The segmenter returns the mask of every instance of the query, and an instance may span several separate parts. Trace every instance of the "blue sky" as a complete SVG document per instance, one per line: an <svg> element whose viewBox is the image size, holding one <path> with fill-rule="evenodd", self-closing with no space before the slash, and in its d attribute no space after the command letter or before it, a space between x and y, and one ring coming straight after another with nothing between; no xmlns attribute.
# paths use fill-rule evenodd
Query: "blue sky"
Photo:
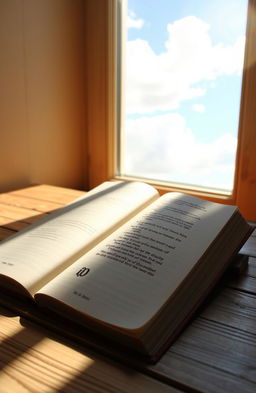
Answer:
<svg viewBox="0 0 256 393"><path fill-rule="evenodd" d="M139 36L150 41L153 48L158 53L164 49L163 44L167 38L166 27L168 23L171 23L186 16L194 15L208 23L211 27L211 37L214 43L221 42L227 44L231 43L240 35L244 35L245 23L245 19L247 4L246 0L193 0L128 0L128 8L136 13L137 17L145 19L145 25L139 32L134 29L129 29L128 39L131 40Z"/></svg>
<svg viewBox="0 0 256 393"><path fill-rule="evenodd" d="M128 5L130 26L127 30L127 40L126 67L127 74L126 87L126 104L127 112L124 169L126 173L162 179L227 189L232 187L241 85L241 75L246 16L247 0L217 0L213 1L193 0L176 1L172 0L129 0ZM170 157L174 149L182 148L182 138L190 140L191 152L187 145L184 150L189 157L187 166L178 159L176 165ZM161 133L163 145L161 169L156 169L159 158L152 155L156 153L154 143L161 149L159 138ZM143 120L154 117L154 121L146 123L150 130L143 129ZM177 143L173 143L174 138L173 123L177 126ZM137 152L135 145L141 144L145 139L149 141ZM193 163L192 156L197 156L202 153L202 158ZM159 131L164 123L166 127L166 132ZM175 147L167 149L167 142ZM166 159L166 170L162 163ZM152 166L145 163L150 159ZM172 131L168 124L168 120L172 126ZM154 122L155 130L151 129ZM184 68L184 75L180 73Z"/></svg>

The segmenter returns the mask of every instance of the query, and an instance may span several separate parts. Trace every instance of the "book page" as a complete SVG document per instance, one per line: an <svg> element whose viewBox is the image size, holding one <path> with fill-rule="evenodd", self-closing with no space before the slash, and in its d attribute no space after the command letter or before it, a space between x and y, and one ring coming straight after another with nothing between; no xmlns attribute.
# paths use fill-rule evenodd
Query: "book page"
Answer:
<svg viewBox="0 0 256 393"><path fill-rule="evenodd" d="M132 182L106 182L88 193L83 197L51 214L46 218L20 232L0 244L0 273L16 280L32 293L44 284L89 249L93 247L99 240L105 237L142 208L158 197L157 191L152 187L142 183Z"/></svg>
<svg viewBox="0 0 256 393"><path fill-rule="evenodd" d="M144 325L159 309L185 278L234 212L236 208L232 206L226 206L175 193L170 193L164 195L106 239L45 287L40 292L58 299L74 308L95 318L122 328L135 329Z"/></svg>

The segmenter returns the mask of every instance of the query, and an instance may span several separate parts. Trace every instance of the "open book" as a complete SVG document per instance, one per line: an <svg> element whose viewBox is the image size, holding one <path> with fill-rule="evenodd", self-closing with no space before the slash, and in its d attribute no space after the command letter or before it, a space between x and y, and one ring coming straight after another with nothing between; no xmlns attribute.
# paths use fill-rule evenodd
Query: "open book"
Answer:
<svg viewBox="0 0 256 393"><path fill-rule="evenodd" d="M52 315L53 324L57 315L75 323L82 337L88 329L150 359L157 359L174 339L220 277L250 234L252 229L243 218L236 207L219 204L178 193L168 193L160 197L155 189L147 184L136 182L106 182L77 200L2 242L0 248L0 287L3 294L8 293L19 299L33 299L36 309L42 310L42 315Z"/></svg>

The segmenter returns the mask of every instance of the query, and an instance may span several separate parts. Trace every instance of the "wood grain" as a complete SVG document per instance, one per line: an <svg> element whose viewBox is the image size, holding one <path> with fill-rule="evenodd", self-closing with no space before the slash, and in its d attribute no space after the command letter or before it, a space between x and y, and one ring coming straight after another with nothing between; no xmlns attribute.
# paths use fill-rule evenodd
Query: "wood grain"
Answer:
<svg viewBox="0 0 256 393"><path fill-rule="evenodd" d="M160 373L163 379L171 379L176 382L199 391L217 393L237 391L246 392L254 392L256 387L256 370L255 366L256 344L255 328L256 324L256 296L249 295L228 289L224 289L218 297L211 302L204 310L187 328L157 365L151 368L153 375Z"/></svg>
<svg viewBox="0 0 256 393"><path fill-rule="evenodd" d="M31 210L35 210L41 212L47 212L52 211L62 206L62 203L61 203L46 201L38 199L25 197L14 192L12 193L4 193L0 195L0 203L3 201L5 205L10 205L15 207L24 208Z"/></svg>
<svg viewBox="0 0 256 393"><path fill-rule="evenodd" d="M41 331L22 327L19 323L18 317L0 317L1 329L0 335L1 339L1 368L0 379L1 393L5 393L16 392L20 393L37 392L73 392L117 392L136 392L179 393L178 390L158 382L149 377L143 375L114 363L86 353L69 347L59 342L53 340L44 335Z"/></svg>
<svg viewBox="0 0 256 393"><path fill-rule="evenodd" d="M84 195L83 191L61 187L45 185L37 185L33 186L27 187L8 193L7 194L18 196L22 196L32 203L37 203L38 199L40 201L49 202L50 206L53 203L58 203L59 205L63 205L68 203L82 195Z"/></svg>

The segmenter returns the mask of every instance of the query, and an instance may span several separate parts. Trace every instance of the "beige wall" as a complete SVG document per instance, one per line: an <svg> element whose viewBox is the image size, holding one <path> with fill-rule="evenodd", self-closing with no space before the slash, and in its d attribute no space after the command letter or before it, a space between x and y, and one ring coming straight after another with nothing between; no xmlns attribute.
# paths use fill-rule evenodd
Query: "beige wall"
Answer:
<svg viewBox="0 0 256 393"><path fill-rule="evenodd" d="M86 154L85 121L85 98L84 19L84 2L79 0L0 0L0 191L36 183L46 183L81 188L86 184L85 173Z"/></svg>

